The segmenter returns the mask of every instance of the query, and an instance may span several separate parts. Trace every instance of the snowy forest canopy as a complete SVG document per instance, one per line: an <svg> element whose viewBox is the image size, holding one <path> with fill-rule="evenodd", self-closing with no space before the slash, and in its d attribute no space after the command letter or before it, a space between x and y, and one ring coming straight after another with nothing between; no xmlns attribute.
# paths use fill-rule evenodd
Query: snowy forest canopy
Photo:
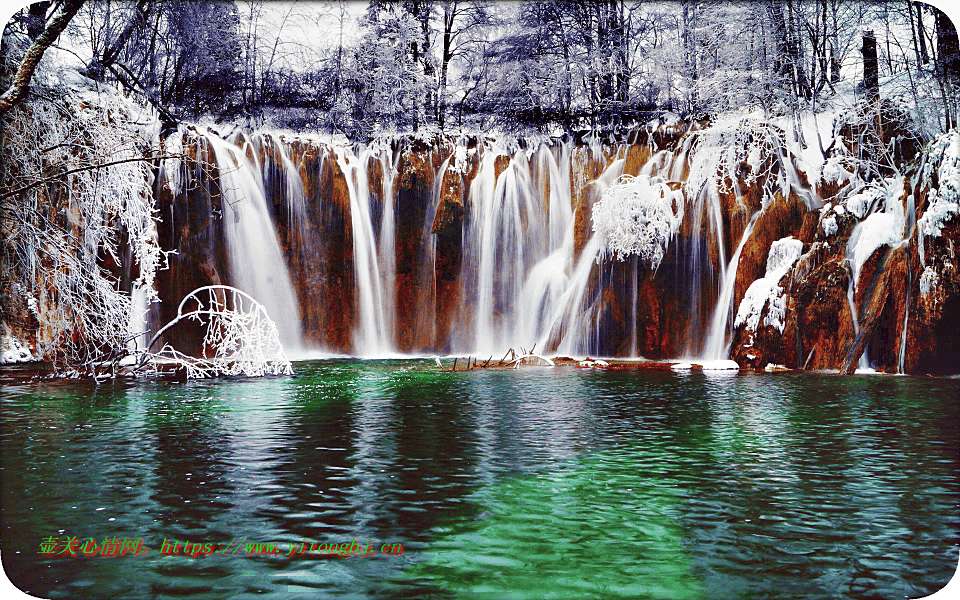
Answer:
<svg viewBox="0 0 960 600"><path fill-rule="evenodd" d="M944 13L927 4L912 1L850 2L835 0L740 2L717 1L639 2L608 0L504 3L424 0L308 3L152 1L85 2L58 43L72 52L90 78L111 80L148 98L170 122L204 117L342 134L361 141L386 133L427 129L523 131L532 128L550 132L634 124L665 110L690 118L710 117L732 109L761 109L771 117L817 107L824 99L878 77L913 108L928 135L945 131L956 121L955 79L960 73L956 29ZM34 38L58 6L48 0L23 9L7 27ZM876 40L877 73L863 73L865 39Z"/></svg>

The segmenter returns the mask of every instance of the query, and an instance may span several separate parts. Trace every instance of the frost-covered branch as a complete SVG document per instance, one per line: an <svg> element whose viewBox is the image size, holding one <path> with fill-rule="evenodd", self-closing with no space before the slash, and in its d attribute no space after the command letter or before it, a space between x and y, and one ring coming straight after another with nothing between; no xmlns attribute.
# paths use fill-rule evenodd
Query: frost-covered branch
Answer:
<svg viewBox="0 0 960 600"><path fill-rule="evenodd" d="M172 362L186 369L188 378L203 378L221 376L254 376L292 374L292 366L282 349L276 324L272 321L263 305L244 292L229 286L215 285L197 288L181 301L175 318L157 332L148 345L147 350L157 343L163 334L184 321L196 322L206 326L203 357L188 356L167 344L156 354L144 353L140 362L141 366Z"/></svg>
<svg viewBox="0 0 960 600"><path fill-rule="evenodd" d="M0 164L0 292L22 304L38 308L30 314L5 311L4 321L35 333L37 357L52 361L58 370L84 368L102 360L111 360L125 354L127 341L136 335L130 328L134 310L130 290L120 285L119 268L128 268L134 279L131 286L144 292L147 302L157 300L152 278L167 261L158 244L151 163L160 151L151 113L107 86L97 86L68 69L59 68L43 60L37 70L38 89L27 100L2 116L4 160ZM18 59L8 54L7 66Z"/></svg>
<svg viewBox="0 0 960 600"><path fill-rule="evenodd" d="M671 240L677 232L682 221L684 209L682 191L673 189L662 177L634 176L625 175L605 191L601 199L594 204L592 213L593 229L600 242L599 260L611 255L619 261L635 254L648 263L653 270L657 269Z"/></svg>
<svg viewBox="0 0 960 600"><path fill-rule="evenodd" d="M31 183L5 193L0 194L0 201L23 193L42 185L60 180L65 176L131 162L152 162L158 160L162 160L176 158L183 158L183 155L159 155L155 156L136 157L98 163L65 170L35 181Z"/></svg>

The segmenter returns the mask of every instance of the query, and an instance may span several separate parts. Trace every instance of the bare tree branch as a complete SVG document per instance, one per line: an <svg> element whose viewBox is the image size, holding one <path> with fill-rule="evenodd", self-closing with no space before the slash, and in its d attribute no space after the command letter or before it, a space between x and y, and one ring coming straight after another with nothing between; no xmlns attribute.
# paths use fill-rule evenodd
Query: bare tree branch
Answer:
<svg viewBox="0 0 960 600"><path fill-rule="evenodd" d="M122 159L85 166L63 171L0 195L0 200L4 200L44 184L60 179L65 176L76 173L99 169L119 164L134 162L151 162L158 159L179 158L183 158L183 155L177 154L173 155L162 155Z"/></svg>

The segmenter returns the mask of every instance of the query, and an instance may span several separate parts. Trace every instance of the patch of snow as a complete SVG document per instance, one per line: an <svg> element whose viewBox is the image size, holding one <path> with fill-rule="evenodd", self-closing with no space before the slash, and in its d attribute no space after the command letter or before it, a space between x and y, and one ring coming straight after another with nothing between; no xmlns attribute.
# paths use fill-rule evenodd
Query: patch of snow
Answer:
<svg viewBox="0 0 960 600"><path fill-rule="evenodd" d="M858 193L848 197L845 202L847 209L855 216L859 219L863 219L868 213L871 207L878 199L884 195L884 189L874 184L871 184L861 189Z"/></svg>
<svg viewBox="0 0 960 600"><path fill-rule="evenodd" d="M769 372L777 372L788 371L791 369L779 364L769 363L765 366L764 371Z"/></svg>
<svg viewBox="0 0 960 600"><path fill-rule="evenodd" d="M851 265L855 282L863 265L876 250L884 244L893 245L897 244L902 240L903 219L897 219L897 214L884 212L872 214L854 228L847 246L847 254L851 261Z"/></svg>
<svg viewBox="0 0 960 600"><path fill-rule="evenodd" d="M821 223L825 236L828 237L835 234L838 230L838 227L836 219L834 216L829 216L831 217L824 218Z"/></svg>
<svg viewBox="0 0 960 600"><path fill-rule="evenodd" d="M746 161L753 171L758 171L760 167L761 163L760 149L756 146L753 146L750 151L747 157Z"/></svg>
<svg viewBox="0 0 960 600"><path fill-rule="evenodd" d="M828 159L822 167L821 176L824 182L829 183L843 183L851 178L852 174L843 168L841 164L842 157L836 156Z"/></svg>
<svg viewBox="0 0 960 600"><path fill-rule="evenodd" d="M0 339L0 364L27 362L34 360L29 348L20 340L16 337L5 332Z"/></svg>
<svg viewBox="0 0 960 600"><path fill-rule="evenodd" d="M929 205L917 223L921 264L925 264L924 242L926 237L939 237L945 223L960 214L960 133L952 131L940 137L931 147L930 156L939 155L940 160L937 168L938 188L932 190L928 197ZM929 172L924 174L929 177Z"/></svg>
<svg viewBox="0 0 960 600"><path fill-rule="evenodd" d="M843 215L847 212L845 208L842 204L838 204L835 208L834 206L834 212L839 215Z"/></svg>
<svg viewBox="0 0 960 600"><path fill-rule="evenodd" d="M469 154L473 154L477 151L474 149L468 150L464 145L458 145L455 150L453 163L449 169L453 172L462 174L467 172L468 165L467 158Z"/></svg>
<svg viewBox="0 0 960 600"><path fill-rule="evenodd" d="M938 276L935 270L931 266L927 266L921 274L920 283L920 292L922 296L926 296L934 289L935 289L938 283Z"/></svg>
<svg viewBox="0 0 960 600"><path fill-rule="evenodd" d="M671 370L678 371L687 371L691 370L693 365L690 363L678 363L671 366Z"/></svg>
<svg viewBox="0 0 960 600"><path fill-rule="evenodd" d="M768 256L765 276L754 281L747 290L737 312L735 320L735 328L746 323L746 329L755 331L759 325L762 311L769 301L769 308L763 324L775 327L781 332L783 331L786 308L786 300L783 296L784 289L779 286L779 281L792 267L802 253L803 243L791 236L772 243Z"/></svg>

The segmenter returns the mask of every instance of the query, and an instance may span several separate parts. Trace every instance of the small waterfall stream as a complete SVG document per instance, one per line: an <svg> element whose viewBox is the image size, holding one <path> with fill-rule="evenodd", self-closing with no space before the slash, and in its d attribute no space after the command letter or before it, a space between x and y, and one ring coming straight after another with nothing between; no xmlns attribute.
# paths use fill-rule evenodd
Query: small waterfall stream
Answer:
<svg viewBox="0 0 960 600"><path fill-rule="evenodd" d="M711 360L719 360L727 358L729 350L729 330L728 325L732 322L735 309L733 300L737 269L742 251L753 230L760 212L752 216L730 261L723 273L721 292L715 307L703 354L704 358Z"/></svg>
<svg viewBox="0 0 960 600"><path fill-rule="evenodd" d="M218 168L221 193L223 200L223 216L227 249L231 270L231 285L246 292L263 304L277 325L282 343L290 350L299 350L302 346L302 334L296 297L269 212L259 172L239 147L209 133L204 138L213 150Z"/></svg>
<svg viewBox="0 0 960 600"><path fill-rule="evenodd" d="M358 157L342 148L337 150L337 161L345 176L349 192L356 278L359 295L359 322L354 349L360 356L375 356L388 354L393 350L392 336L388 326L384 287L381 275L380 257L370 211L370 188L367 177L367 161L369 154L363 150ZM392 237L392 209L389 213L391 220L389 233ZM387 215L385 210L384 221Z"/></svg>

